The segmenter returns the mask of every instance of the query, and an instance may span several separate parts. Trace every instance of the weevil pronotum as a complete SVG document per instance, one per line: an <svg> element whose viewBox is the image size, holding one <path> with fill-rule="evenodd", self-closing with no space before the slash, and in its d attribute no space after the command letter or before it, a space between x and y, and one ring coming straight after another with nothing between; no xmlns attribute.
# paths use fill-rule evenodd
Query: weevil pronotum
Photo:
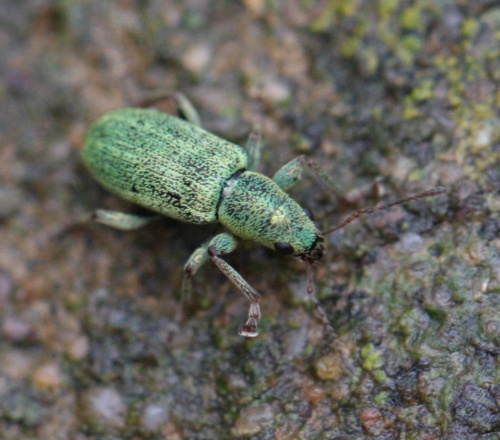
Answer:
<svg viewBox="0 0 500 440"><path fill-rule="evenodd" d="M254 133L250 137L246 149L222 139L200 127L198 113L183 94L174 94L175 101L187 121L153 109L137 108L125 108L104 115L90 128L83 151L83 161L95 178L109 191L159 214L193 224L221 223L230 231L218 234L194 251L184 267L183 292L190 290L191 278L209 258L245 296L250 302L248 317L238 334L247 337L258 336L257 323L260 316L260 296L222 256L235 250L239 239L251 239L283 255L292 255L306 263L308 275L307 291L325 325L335 334L329 319L313 292L312 265L326 253L324 236L338 230L359 217L406 202L443 193L445 188L435 188L386 205L357 211L336 227L320 232L313 222L309 211L304 209L285 192L301 179L304 166L318 169L316 165L304 156L295 159L281 167L271 179L255 171L260 158L260 137ZM98 209L94 214L95 220L116 228L128 230L143 226L158 216L147 217Z"/></svg>

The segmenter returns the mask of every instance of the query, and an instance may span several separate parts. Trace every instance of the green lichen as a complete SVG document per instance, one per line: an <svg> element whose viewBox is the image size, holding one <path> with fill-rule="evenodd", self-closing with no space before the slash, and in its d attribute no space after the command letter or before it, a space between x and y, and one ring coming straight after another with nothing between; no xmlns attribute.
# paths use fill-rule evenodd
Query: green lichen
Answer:
<svg viewBox="0 0 500 440"><path fill-rule="evenodd" d="M339 20L346 17L352 17L356 16L356 11L358 10L360 1L358 0L348 2L341 0L330 0L324 7L315 13L315 17L309 25L310 30L314 32L323 32L331 28L334 23Z"/></svg>
<svg viewBox="0 0 500 440"><path fill-rule="evenodd" d="M382 351L378 350L371 344L366 344L361 350L361 355L364 359L362 365L365 370L371 371L380 368L383 364Z"/></svg>
<svg viewBox="0 0 500 440"><path fill-rule="evenodd" d="M434 96L434 88L435 86L434 81L429 79L430 80L424 80L419 83L418 87L416 87L412 90L411 97L413 99L417 102L421 102L426 101L430 99Z"/></svg>
<svg viewBox="0 0 500 440"><path fill-rule="evenodd" d="M402 46L407 49L410 53L415 54L419 52L422 48L423 47L423 43L422 39L414 35L407 35L403 37L402 36L401 42Z"/></svg>
<svg viewBox="0 0 500 440"><path fill-rule="evenodd" d="M417 6L406 9L401 16L401 24L404 29L413 30L420 30L422 26L422 13L421 9Z"/></svg>
<svg viewBox="0 0 500 440"><path fill-rule="evenodd" d="M385 371L381 369L377 369L379 370L374 370L372 373L374 378L378 383L382 384L386 384L389 380L389 379ZM382 393L380 394L384 394L386 393Z"/></svg>
<svg viewBox="0 0 500 440"><path fill-rule="evenodd" d="M469 39L473 37L476 33L479 27L479 24L476 18L468 18L463 21L462 26L462 34L465 38Z"/></svg>
<svg viewBox="0 0 500 440"><path fill-rule="evenodd" d="M381 406L386 405L390 398L390 394L387 392L383 392L378 394L377 394L374 399L374 400L377 404L377 405Z"/></svg>
<svg viewBox="0 0 500 440"><path fill-rule="evenodd" d="M399 0L379 0L378 12L382 20L386 20L393 16L399 4Z"/></svg>

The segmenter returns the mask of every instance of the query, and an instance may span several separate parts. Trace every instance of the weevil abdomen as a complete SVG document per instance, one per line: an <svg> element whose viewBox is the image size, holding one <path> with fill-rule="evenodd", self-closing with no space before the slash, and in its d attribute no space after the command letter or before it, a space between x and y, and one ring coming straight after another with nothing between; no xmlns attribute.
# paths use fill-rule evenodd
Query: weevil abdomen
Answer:
<svg viewBox="0 0 500 440"><path fill-rule="evenodd" d="M91 127L83 152L83 161L94 176L106 189L132 202L164 215L187 222L201 224L217 221L217 209L224 186L231 176L247 167L248 158L244 150L240 147L176 117L152 109L126 108L104 115Z"/></svg>

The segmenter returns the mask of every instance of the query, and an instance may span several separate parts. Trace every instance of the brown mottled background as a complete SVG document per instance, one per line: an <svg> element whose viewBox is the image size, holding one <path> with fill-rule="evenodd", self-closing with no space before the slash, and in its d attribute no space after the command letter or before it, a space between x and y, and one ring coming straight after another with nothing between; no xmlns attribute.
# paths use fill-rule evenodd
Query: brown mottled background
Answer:
<svg viewBox="0 0 500 440"><path fill-rule="evenodd" d="M143 0L41 0L0 2L0 439L88 439L498 439L500 428L499 403L500 179L500 7L497 1L307 0ZM82 222L97 207L126 210L134 208L101 189L81 165L79 154L88 124L106 111L133 103L144 94L158 89L183 90L197 106L207 129L242 144L252 126L261 123L265 138L262 171L269 174L300 153L318 162L345 196L339 203L312 174L292 192L296 199L313 209L322 228L333 225L357 208L391 200L437 185L449 187L449 194L398 207L351 225L329 238L329 254L316 270L318 293L339 334L340 342L356 370L352 378L342 372L332 344L305 295L306 274L303 265L246 242L228 259L263 295L261 335L252 341L237 337L237 328L247 312L247 302L210 263L196 276L192 301L182 306L179 294L183 264L197 245L212 233L212 228L198 228L168 220L129 234Z"/></svg>

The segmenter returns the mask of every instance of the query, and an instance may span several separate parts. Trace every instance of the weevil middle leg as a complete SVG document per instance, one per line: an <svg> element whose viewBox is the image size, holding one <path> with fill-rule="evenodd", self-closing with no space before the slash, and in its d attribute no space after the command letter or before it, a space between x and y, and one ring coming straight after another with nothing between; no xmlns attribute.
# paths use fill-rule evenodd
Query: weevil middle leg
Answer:
<svg viewBox="0 0 500 440"><path fill-rule="evenodd" d="M250 301L250 305L247 322L239 329L240 336L253 337L258 336L257 326L257 322L261 315L259 305L261 296L234 268L221 258L221 256L233 252L239 243L235 236L225 232L217 235L208 242L196 249L189 259L184 268L183 289L183 296L189 294L191 278L208 259L209 256L214 263L226 276L245 296Z"/></svg>
<svg viewBox="0 0 500 440"><path fill-rule="evenodd" d="M102 209L97 209L92 213L91 218L94 221L121 230L132 230L140 228L152 222L161 218L161 216L153 215L147 216Z"/></svg>

